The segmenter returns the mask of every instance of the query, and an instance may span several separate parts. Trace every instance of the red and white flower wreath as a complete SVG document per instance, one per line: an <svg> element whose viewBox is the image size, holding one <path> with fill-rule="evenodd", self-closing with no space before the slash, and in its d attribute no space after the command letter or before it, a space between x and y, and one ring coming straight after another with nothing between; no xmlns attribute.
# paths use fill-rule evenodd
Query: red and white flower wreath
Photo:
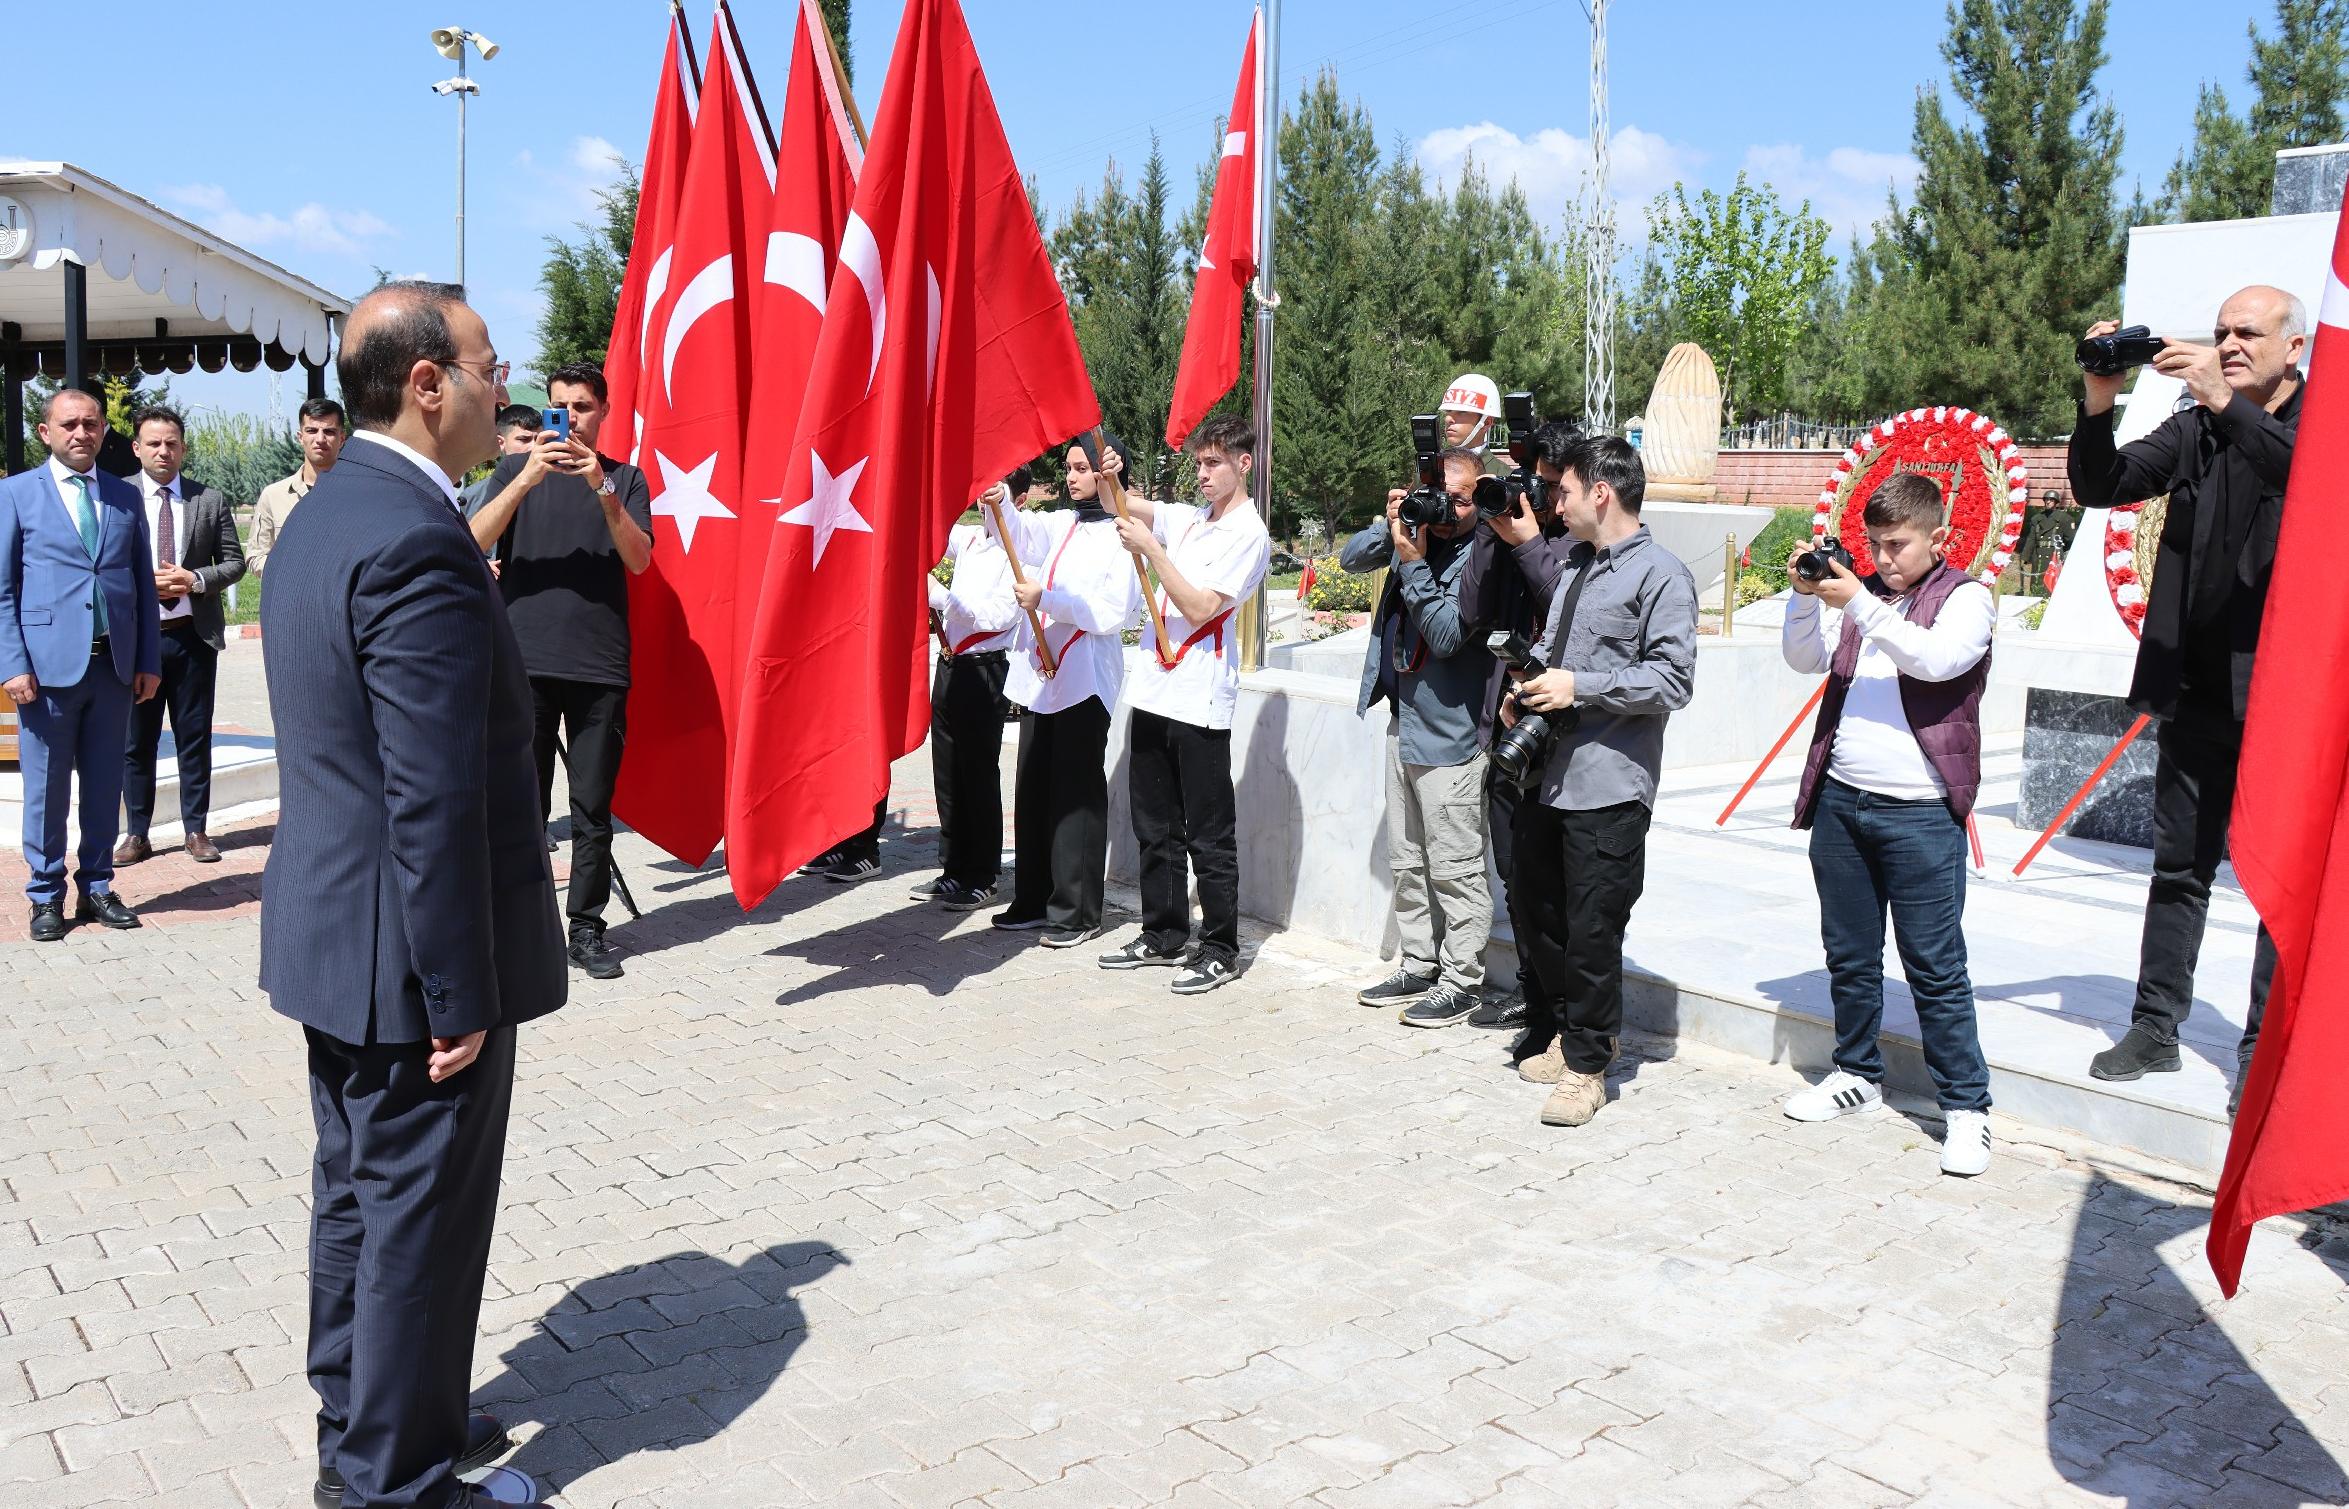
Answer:
<svg viewBox="0 0 2349 1509"><path fill-rule="evenodd" d="M1841 457L1815 508L1813 541L1835 532L1850 552L1862 576L1874 573L1863 522L1864 504L1884 480L1904 469L1953 479L1943 485L1950 535L1942 554L1948 563L1991 584L2004 571L2020 539L2027 496L2027 473L2013 439L1988 417L1962 407L1913 408L1880 423Z"/></svg>

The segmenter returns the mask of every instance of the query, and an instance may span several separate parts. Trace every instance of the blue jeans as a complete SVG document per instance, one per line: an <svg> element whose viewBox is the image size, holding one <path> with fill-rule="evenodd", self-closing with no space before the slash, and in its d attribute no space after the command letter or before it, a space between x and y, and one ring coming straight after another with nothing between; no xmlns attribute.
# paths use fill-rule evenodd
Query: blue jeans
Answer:
<svg viewBox="0 0 2349 1509"><path fill-rule="evenodd" d="M1885 923L1889 907L1900 960L1919 1016L1923 1054L1944 1110L1988 1110L1988 1068L1980 1046L1961 919L1967 883L1965 832L1941 800L1902 800L1866 793L1829 778L1824 783L1809 841L1836 1027L1835 1067L1871 1083L1881 1082L1884 1071L1878 1040L1881 1025Z"/></svg>

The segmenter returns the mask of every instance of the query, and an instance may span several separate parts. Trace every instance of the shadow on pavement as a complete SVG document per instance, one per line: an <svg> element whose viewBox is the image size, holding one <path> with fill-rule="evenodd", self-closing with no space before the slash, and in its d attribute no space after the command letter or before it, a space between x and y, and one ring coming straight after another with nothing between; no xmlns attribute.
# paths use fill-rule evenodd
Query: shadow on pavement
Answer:
<svg viewBox="0 0 2349 1509"><path fill-rule="evenodd" d="M2182 1281L2161 1249L2180 1238L2179 1257L2198 1264L2210 1210L2154 1199L2097 1170L2076 1217L2050 1362L2047 1437L2052 1464L2075 1487L2139 1509L2215 1501L2231 1467L2236 1475L2228 1501L2283 1505L2349 1503L2349 1477ZM2213 1490L2199 1499L2179 1497L2180 1478L2206 1483ZM2349 1279L2349 1256L2315 1251L2335 1273Z"/></svg>
<svg viewBox="0 0 2349 1509"><path fill-rule="evenodd" d="M475 1391L475 1406L494 1412L509 1429L526 1422L543 1427L502 1464L535 1477L542 1494L552 1494L583 1474L638 1453L690 1447L717 1437L766 1394L785 1370L808 1329L802 1305L792 1295L850 1260L827 1242L780 1243L734 1264L699 1251L680 1252L583 1282L550 1307L530 1335L503 1353L504 1371Z"/></svg>

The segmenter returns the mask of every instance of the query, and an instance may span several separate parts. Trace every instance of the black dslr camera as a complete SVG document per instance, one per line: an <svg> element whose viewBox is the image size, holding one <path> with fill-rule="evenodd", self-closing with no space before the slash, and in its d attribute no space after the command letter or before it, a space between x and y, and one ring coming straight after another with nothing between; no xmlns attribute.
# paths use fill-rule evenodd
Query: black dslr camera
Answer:
<svg viewBox="0 0 2349 1509"><path fill-rule="evenodd" d="M1856 562L1840 539L1830 536L1819 545L1796 556L1789 568L1805 581L1815 585L1831 579L1834 574L1830 562L1839 563L1848 571L1856 572Z"/></svg>
<svg viewBox="0 0 2349 1509"><path fill-rule="evenodd" d="M2106 334L2083 339L2076 345L2075 358L2081 370L2091 375L2109 377L2121 375L2129 369L2147 364L2160 354L2167 343L2141 324L2122 328Z"/></svg>
<svg viewBox="0 0 2349 1509"><path fill-rule="evenodd" d="M1442 422L1439 415L1421 414L1410 419L1419 485L1405 495L1399 506L1399 518L1405 529L1415 537L1429 526L1449 522L1454 516L1454 502L1446 491L1441 459L1442 443Z"/></svg>
<svg viewBox="0 0 2349 1509"><path fill-rule="evenodd" d="M1523 791L1539 776L1557 735L1572 730L1580 720L1579 708L1570 706L1557 713L1539 714L1520 708L1516 724L1498 732L1487 755L1492 769L1511 786ZM1510 671L1531 679L1550 669L1519 635L1506 631L1494 631L1487 636L1486 649ZM1508 694L1513 700L1517 694L1513 688Z"/></svg>
<svg viewBox="0 0 2349 1509"><path fill-rule="evenodd" d="M1502 396L1503 415L1508 436L1507 453L1518 469L1506 477L1485 476L1479 479L1472 498L1481 521L1528 510L1538 519L1547 506L1545 488L1533 468L1531 438L1539 422L1533 393L1515 392Z"/></svg>

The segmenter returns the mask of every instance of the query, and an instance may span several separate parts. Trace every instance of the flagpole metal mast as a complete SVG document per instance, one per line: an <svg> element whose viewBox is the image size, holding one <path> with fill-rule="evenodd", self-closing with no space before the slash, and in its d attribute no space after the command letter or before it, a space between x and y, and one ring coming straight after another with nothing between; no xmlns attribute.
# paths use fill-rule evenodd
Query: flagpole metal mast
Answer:
<svg viewBox="0 0 2349 1509"><path fill-rule="evenodd" d="M1268 523L1271 517L1273 444L1272 374L1277 296L1274 274L1274 232L1277 195L1277 148L1281 101L1278 55L1280 0L1265 0L1259 12L1258 93L1255 149L1258 154L1256 181L1256 337L1252 383L1252 419L1257 438L1252 465L1256 494ZM1259 582L1241 649L1244 670L1263 667L1268 629L1268 599L1265 585Z"/></svg>

